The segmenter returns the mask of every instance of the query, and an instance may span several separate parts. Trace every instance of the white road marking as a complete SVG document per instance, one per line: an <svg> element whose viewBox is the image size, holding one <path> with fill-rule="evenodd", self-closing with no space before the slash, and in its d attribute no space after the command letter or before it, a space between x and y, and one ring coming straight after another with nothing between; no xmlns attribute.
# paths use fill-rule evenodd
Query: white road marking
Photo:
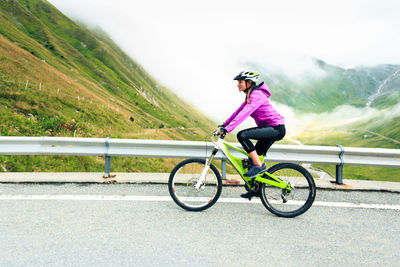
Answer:
<svg viewBox="0 0 400 267"><path fill-rule="evenodd" d="M0 195L0 200L64 200L87 201L154 201L159 202L172 201L172 198L169 196L136 196L132 195L128 196L118 195ZM347 202L332 202L314 201L313 206L331 207L348 208L379 209L386 210L400 210L400 205L380 204L353 203ZM254 198L250 201L246 199L236 198L219 198L217 202L224 203L239 203L260 204L261 202L259 198ZM290 202L292 203L287 203L287 205L296 205L296 202ZM190 201L190 199L186 198L185 201Z"/></svg>

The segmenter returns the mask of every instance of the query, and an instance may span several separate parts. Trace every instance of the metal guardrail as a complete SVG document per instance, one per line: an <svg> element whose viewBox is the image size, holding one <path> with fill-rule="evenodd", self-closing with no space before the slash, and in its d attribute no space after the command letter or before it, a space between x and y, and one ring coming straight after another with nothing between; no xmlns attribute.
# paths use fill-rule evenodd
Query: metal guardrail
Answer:
<svg viewBox="0 0 400 267"><path fill-rule="evenodd" d="M0 137L0 155L57 155L80 156L105 156L105 176L110 176L111 157L153 157L170 158L207 157L213 148L212 142L190 141L150 140L126 139L96 138L41 137ZM335 147L325 146L313 146L281 145L275 144L269 150L266 160L274 162L282 162L280 161L336 165L336 183L342 184L342 179L343 165L353 165L387 167L400 167L400 149L360 148L347 147L345 148L339 145ZM217 159L221 159L223 163L223 177L225 177L225 162L224 155L219 152L216 156ZM244 158L244 156L236 151L232 151L233 155ZM240 147L239 142L236 146Z"/></svg>

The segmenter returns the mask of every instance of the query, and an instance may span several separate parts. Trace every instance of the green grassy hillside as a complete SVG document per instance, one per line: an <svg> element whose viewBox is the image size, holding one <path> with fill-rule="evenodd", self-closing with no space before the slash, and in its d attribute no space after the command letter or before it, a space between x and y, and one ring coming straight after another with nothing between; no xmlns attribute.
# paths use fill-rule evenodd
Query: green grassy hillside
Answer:
<svg viewBox="0 0 400 267"><path fill-rule="evenodd" d="M102 137L109 136L118 138L202 140L215 125L192 106L186 103L151 77L142 67L129 57L110 39L100 31L89 31L68 18L46 1L41 0L0 1L0 135ZM63 170L89 170L103 168L102 160L86 158L77 160L66 158L56 160L43 157L0 157L0 171ZM130 170L151 169L151 165L139 164L137 159L131 161L133 165L127 164ZM168 165L168 160L160 160ZM153 164L153 166L161 166L164 164ZM152 158L153 163L159 161ZM42 166L37 169L33 166Z"/></svg>
<svg viewBox="0 0 400 267"><path fill-rule="evenodd" d="M387 111L383 111L366 122L354 122L334 127L327 128L319 127L318 122L312 127L292 138L295 138L304 144L311 145L333 146L340 144L345 147L358 147L381 148L400 149L400 115L395 115L385 118L384 113L391 113ZM344 170L344 179L351 179L376 180L400 182L400 168L389 168L371 167L349 166L345 165ZM335 177L335 166L325 165L315 165L316 168L325 170Z"/></svg>

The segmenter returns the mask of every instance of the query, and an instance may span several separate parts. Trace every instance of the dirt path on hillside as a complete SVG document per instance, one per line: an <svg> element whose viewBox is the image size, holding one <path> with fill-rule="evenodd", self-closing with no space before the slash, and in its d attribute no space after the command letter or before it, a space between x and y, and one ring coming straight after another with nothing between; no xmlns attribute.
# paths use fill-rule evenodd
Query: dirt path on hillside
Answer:
<svg viewBox="0 0 400 267"><path fill-rule="evenodd" d="M397 144L400 144L400 141L398 140L396 140L392 138L382 135L378 133L367 130L364 130L364 131L375 135L388 140L393 142Z"/></svg>

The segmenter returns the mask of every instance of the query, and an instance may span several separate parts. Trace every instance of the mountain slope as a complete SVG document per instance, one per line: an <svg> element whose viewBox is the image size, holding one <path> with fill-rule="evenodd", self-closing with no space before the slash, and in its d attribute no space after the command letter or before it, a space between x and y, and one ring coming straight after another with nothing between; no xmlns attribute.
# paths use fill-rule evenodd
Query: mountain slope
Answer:
<svg viewBox="0 0 400 267"><path fill-rule="evenodd" d="M0 2L0 135L101 137L159 139L203 140L215 124L190 105L186 103L156 81L138 64L124 53L115 43L99 30L89 30L69 19L45 0L8 0ZM0 156L0 171L102 171L104 167L104 159L92 157L76 157ZM158 171L169 172L175 162L169 159L113 158L113 171Z"/></svg>
<svg viewBox="0 0 400 267"><path fill-rule="evenodd" d="M7 81L24 82L29 79L33 88L41 84L42 94L58 91L76 98L90 100L116 113L104 115L94 106L92 117L113 115L116 119L109 119L106 124L111 124L113 130L96 132L95 122L89 136L118 135L132 137L137 130L151 128L176 130L169 130L170 137L163 138L183 138L198 139L212 124L201 114L154 80L136 63L131 59L106 36L98 31L91 32L69 19L47 2L41 0L17 1L0 1L0 22L1 44L2 48L0 74L3 83ZM25 115L32 114L39 123L43 115L35 108L23 111ZM60 112L56 115L65 123L75 118L75 114L66 114ZM194 131L189 135L182 128L198 128L198 134ZM9 83L1 88L12 87L24 88ZM91 105L83 104L80 112L85 114L84 109ZM47 101L45 107L52 108L52 101ZM84 117L81 118L91 124L90 118ZM64 107L60 106L54 110L62 111ZM67 103L70 107L76 104ZM10 90L15 94L15 89ZM104 125L99 125L100 130ZM28 93L25 97L32 95ZM6 128L3 123L1 127Z"/></svg>

